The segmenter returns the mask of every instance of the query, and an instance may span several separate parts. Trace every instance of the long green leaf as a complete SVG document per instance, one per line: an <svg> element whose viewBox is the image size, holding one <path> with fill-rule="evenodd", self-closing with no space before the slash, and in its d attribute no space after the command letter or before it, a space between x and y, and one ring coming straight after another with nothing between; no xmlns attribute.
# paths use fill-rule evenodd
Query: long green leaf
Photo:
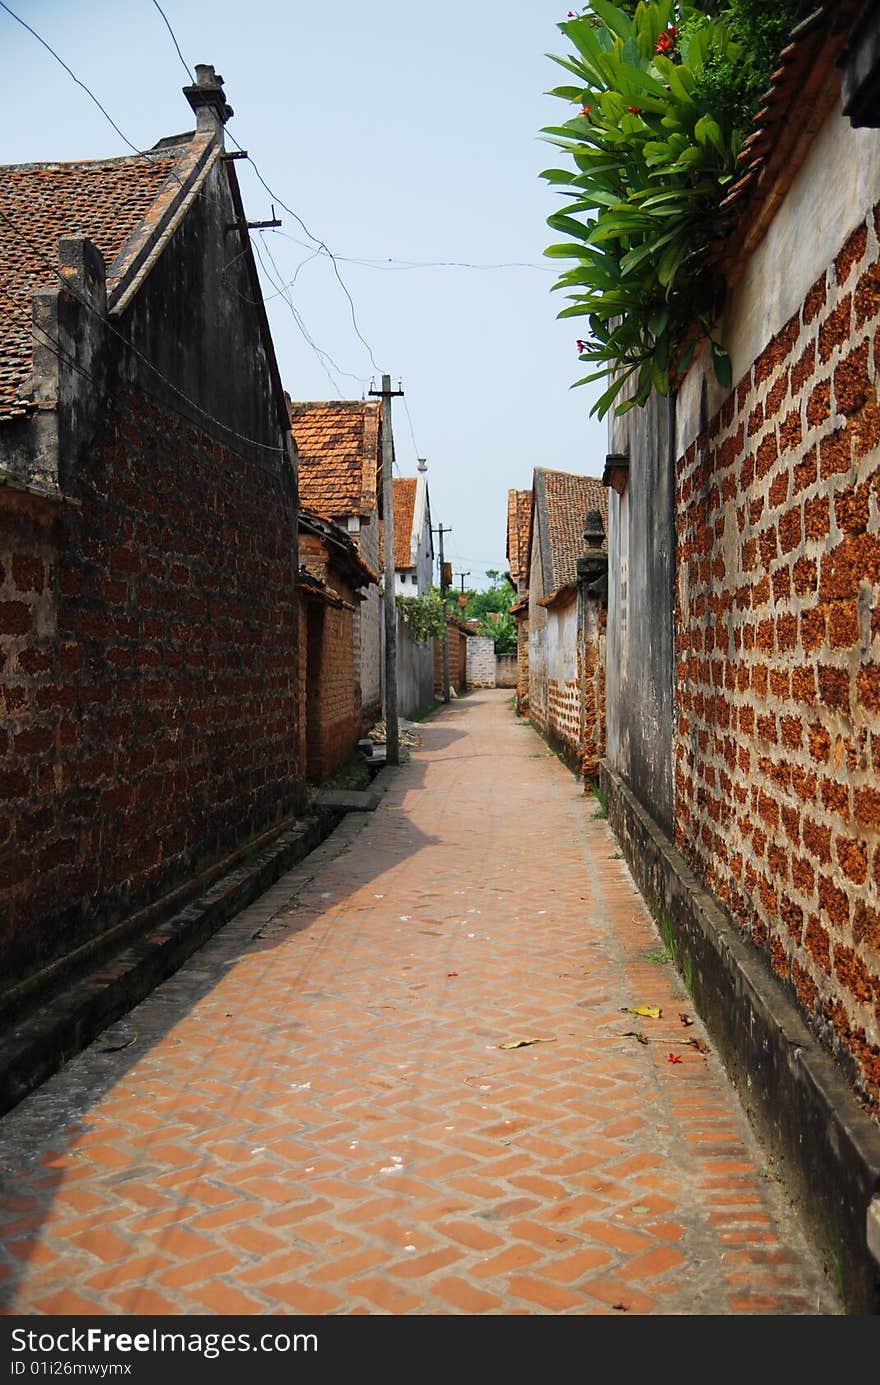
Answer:
<svg viewBox="0 0 880 1385"><path fill-rule="evenodd" d="M607 0L590 0L590 8L612 32L625 39L631 36L632 30L632 21L625 13Z"/></svg>

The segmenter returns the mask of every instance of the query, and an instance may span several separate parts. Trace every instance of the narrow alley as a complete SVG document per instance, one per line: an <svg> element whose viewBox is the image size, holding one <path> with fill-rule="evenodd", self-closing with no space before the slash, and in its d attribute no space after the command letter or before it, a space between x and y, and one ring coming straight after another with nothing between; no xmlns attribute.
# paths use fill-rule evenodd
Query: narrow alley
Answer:
<svg viewBox="0 0 880 1385"><path fill-rule="evenodd" d="M3 1195L1 1285L5 1315L241 1315L438 1314L827 1315L841 1312L831 1274L817 1261L759 1147L594 799L512 710L507 692L486 689L454 701L420 725L422 744L394 771L376 812L350 814L322 845L223 929L167 982L0 1120Z"/></svg>

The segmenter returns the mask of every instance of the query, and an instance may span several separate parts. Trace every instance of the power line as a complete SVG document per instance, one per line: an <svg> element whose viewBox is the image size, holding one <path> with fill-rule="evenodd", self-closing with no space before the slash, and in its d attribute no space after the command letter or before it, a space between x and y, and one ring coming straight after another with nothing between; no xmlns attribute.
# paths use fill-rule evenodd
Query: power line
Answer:
<svg viewBox="0 0 880 1385"><path fill-rule="evenodd" d="M49 344L57 358L64 361L76 372L91 383L100 394L105 390L104 384L98 380L74 357L64 350L59 341L43 327L39 327L40 334ZM266 444L257 443L237 433L219 420L214 419L198 406L194 406L201 415L210 419L230 437L251 442L255 446L268 450L280 457L283 463L288 463L288 456L284 448L268 448ZM138 387L144 395L160 404L188 424L192 425L195 421L192 417L143 385ZM131 405L127 405L124 399L118 395L114 397L116 405L121 403L134 418L135 412ZM260 460L254 459L254 464L262 470L267 469Z"/></svg>
<svg viewBox="0 0 880 1385"><path fill-rule="evenodd" d="M340 274L333 255L325 243L311 233L302 218L278 196L273 194L260 173L256 164L231 133L226 131L232 142L244 154L262 185L302 227L309 239L331 258L335 275L348 299L352 320L356 334L366 348L374 370L378 369L372 350L362 335L358 326L353 299ZM139 149L125 134L94 93L74 72L49 43L6 4L4 0L0 0L0 7L37 40L51 55L71 78L90 98L125 144L136 154L151 152ZM192 77L168 18L157 2L153 0L153 4L163 19L182 63L189 76ZM176 170L172 168L171 173L180 185L184 186ZM207 195L204 187L199 190L198 195Z"/></svg>
<svg viewBox="0 0 880 1385"><path fill-rule="evenodd" d="M373 369L378 372L379 368L371 347L362 334L358 324L354 302L347 286L340 275L335 256L323 240L312 233L301 216L280 197L269 185L263 177L255 161L231 132L226 131L230 140L249 162L259 182L274 200L296 220L310 240L329 256L333 266L334 273L348 301L353 325L356 335L366 349ZM171 25L156 0L152 1L162 16L181 61L188 72L188 68Z"/></svg>
<svg viewBox="0 0 880 1385"><path fill-rule="evenodd" d="M187 64L170 23L165 13L162 9L157 0L153 0L153 4L161 16L167 28L181 62L191 81L194 85L196 80L194 74Z"/></svg>
<svg viewBox="0 0 880 1385"><path fill-rule="evenodd" d="M314 352L336 395L342 397L338 384L329 373L326 361L332 361L328 354L318 347L308 331L286 288L275 281L266 267L259 242L254 241L253 246L260 266L267 279L278 289L281 297L289 309L298 328L304 339ZM268 248L264 246L269 254Z"/></svg>
<svg viewBox="0 0 880 1385"><path fill-rule="evenodd" d="M341 276L333 253L322 239L313 235L300 215L291 208L269 185L263 177L255 161L231 132L227 132L231 141L247 159L260 183L273 199L296 220L310 240L329 256L333 266L334 273L348 301L353 325L356 335L367 350L373 370L378 372L379 368L370 345L363 336L358 325L354 302L348 289ZM178 42L170 23L156 0L152 0L163 19L174 43L175 48L185 68L189 73L189 68L184 59Z"/></svg>
<svg viewBox="0 0 880 1385"><path fill-rule="evenodd" d="M328 352L316 347L316 351L327 359L338 374L352 379L362 385L367 383L364 377L358 376L341 368ZM281 280L281 272L265 236L261 242ZM286 287L291 288L295 282L298 272L307 261L303 261L298 266L293 280ZM295 315L298 315L288 295L284 294L285 300L291 308ZM313 258L320 253L319 249L309 258Z"/></svg>
<svg viewBox="0 0 880 1385"><path fill-rule="evenodd" d="M295 219L312 242L330 258L334 274L348 301L352 323L356 335L366 349L373 369L378 373L379 368L371 347L363 335L359 327L354 303L351 294L340 273L335 256L323 240L311 233L303 220L269 185L263 177L256 163L234 136L229 132L230 140L246 157L260 183L275 201Z"/></svg>
<svg viewBox="0 0 880 1385"><path fill-rule="evenodd" d="M404 404L404 408L408 423L414 451L417 458L421 455L419 451L415 436L413 425L405 394L403 400Z"/></svg>
<svg viewBox="0 0 880 1385"><path fill-rule="evenodd" d="M68 74L72 79L91 99L126 145L136 153L143 153L126 136L91 90L81 81L67 64L45 39L9 7L4 0L0 0L0 7L35 38L52 56Z"/></svg>
<svg viewBox="0 0 880 1385"><path fill-rule="evenodd" d="M396 269L400 270L434 268L456 268L476 270L491 270L519 268L537 270L544 273L554 274L558 272L554 267L532 262L465 262L448 260L436 261L416 261L404 260L388 257L379 260L336 254L335 258L341 263L348 263L383 270ZM278 230L277 234L298 244L303 243L287 233Z"/></svg>

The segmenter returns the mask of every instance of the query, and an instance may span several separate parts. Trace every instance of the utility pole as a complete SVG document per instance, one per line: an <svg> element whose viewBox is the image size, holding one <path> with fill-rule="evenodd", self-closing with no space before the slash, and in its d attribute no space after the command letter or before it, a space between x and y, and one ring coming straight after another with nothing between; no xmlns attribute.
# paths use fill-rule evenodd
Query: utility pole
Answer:
<svg viewBox="0 0 880 1385"><path fill-rule="evenodd" d="M403 395L403 389L391 390L391 376L383 373L381 390L369 389L370 396L382 397L383 403L382 433L383 439L382 467L383 471L384 548L385 704L386 746L386 764L399 765L399 739L397 673L397 639L395 587L393 491L392 479L393 457L393 442L391 428L391 397Z"/></svg>
<svg viewBox="0 0 880 1385"><path fill-rule="evenodd" d="M457 574L461 580L461 594L464 595L464 580L467 576L472 575L468 572L463 573L459 573Z"/></svg>
<svg viewBox="0 0 880 1385"><path fill-rule="evenodd" d="M443 537L444 533L450 533L451 529L440 524L437 529L431 531L439 535L440 594L444 612L444 622L442 642L442 700L448 703L450 699L448 632L446 623L445 602L445 593L447 589L446 572L444 560Z"/></svg>

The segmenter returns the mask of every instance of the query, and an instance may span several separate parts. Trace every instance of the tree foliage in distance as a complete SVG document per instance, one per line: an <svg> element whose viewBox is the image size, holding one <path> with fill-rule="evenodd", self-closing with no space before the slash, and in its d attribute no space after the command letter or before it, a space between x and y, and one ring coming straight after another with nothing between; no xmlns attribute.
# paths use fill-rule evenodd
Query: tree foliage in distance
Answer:
<svg viewBox="0 0 880 1385"><path fill-rule="evenodd" d="M544 128L543 135L569 155L573 168L547 169L541 176L570 200L547 223L568 238L547 248L547 256L574 261L554 285L571 301L557 316L588 318L588 338L577 342L580 360L595 368L576 383L609 382L590 412L603 418L614 403L616 414L645 403L653 390L666 395L674 369L685 370L699 337L709 341L717 379L728 388L732 375L728 353L713 335L723 304L724 282L711 259L728 226L720 205L737 173L737 158L758 97L765 87L781 41L802 1L788 0L773 8L778 22L761 26L761 44L750 44L749 15L762 9L755 0L690 5L674 0L615 5L608 0L592 0L584 11L557 26L576 50L568 56L547 55L574 76L575 84L555 88L552 93L577 109L564 125ZM632 376L635 382L623 402L614 402Z"/></svg>
<svg viewBox="0 0 880 1385"><path fill-rule="evenodd" d="M496 654L515 652L517 645L516 624L509 611L516 599L516 591L506 575L495 569L485 571L491 585L483 591L470 589L466 592L467 604L462 607L459 601L457 613L464 618L478 622L478 634L494 639Z"/></svg>

